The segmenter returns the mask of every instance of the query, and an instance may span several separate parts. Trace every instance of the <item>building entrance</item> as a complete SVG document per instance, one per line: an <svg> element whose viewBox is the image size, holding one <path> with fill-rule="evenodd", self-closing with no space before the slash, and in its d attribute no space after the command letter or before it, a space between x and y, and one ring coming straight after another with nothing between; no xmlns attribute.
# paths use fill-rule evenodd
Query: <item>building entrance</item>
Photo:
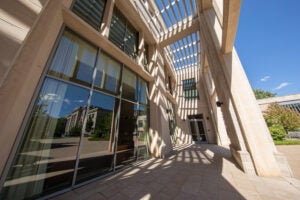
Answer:
<svg viewBox="0 0 300 200"><path fill-rule="evenodd" d="M207 139L204 125L203 116L204 115L201 114L197 115L192 115L188 116L190 127L192 138L192 140L196 142L207 143Z"/></svg>

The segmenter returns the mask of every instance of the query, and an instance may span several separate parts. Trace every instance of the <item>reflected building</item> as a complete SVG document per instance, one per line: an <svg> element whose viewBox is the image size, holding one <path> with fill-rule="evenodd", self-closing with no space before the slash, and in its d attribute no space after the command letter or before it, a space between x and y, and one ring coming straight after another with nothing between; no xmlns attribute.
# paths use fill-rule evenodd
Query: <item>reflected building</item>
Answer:
<svg viewBox="0 0 300 200"><path fill-rule="evenodd" d="M85 128L85 136L90 136L94 134L96 134L94 133L100 130L95 128L99 127L100 119L104 117L109 118L111 117L111 112L110 110L106 110L100 107L88 107L78 107L71 113L65 117L66 121L64 136L68 136L70 134L70 130L75 127L80 127L82 128L87 110L88 108L87 120L87 124ZM109 127L111 127L111 124L109 124Z"/></svg>
<svg viewBox="0 0 300 200"><path fill-rule="evenodd" d="M157 0L62 0L25 1L12 0L0 3L0 42L0 104L1 108L0 123L0 174L0 199L26 199L45 198L89 182L94 179L112 174L136 162L154 157L161 158L171 154L174 146L181 144L203 143L216 144L229 148L235 161L245 173L266 176L290 175L287 163L283 163L284 157L277 152L234 46L235 35L238 23L241 1L179 0L174 2Z"/></svg>

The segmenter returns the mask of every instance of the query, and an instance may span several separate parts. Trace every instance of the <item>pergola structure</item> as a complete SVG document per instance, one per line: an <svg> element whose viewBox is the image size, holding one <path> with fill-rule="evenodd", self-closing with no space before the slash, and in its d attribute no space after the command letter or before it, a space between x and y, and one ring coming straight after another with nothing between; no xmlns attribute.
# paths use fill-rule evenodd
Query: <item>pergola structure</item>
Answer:
<svg viewBox="0 0 300 200"><path fill-rule="evenodd" d="M261 113L258 107L251 88L244 71L242 65L234 48L234 42L237 28L241 4L241 0L134 0L133 3L137 11L144 20L156 39L158 46L162 49L170 65L175 71L192 67L200 67L205 87L210 109L214 110L215 104L215 100L219 98L227 132L231 142L231 150L236 160L244 170L249 173L263 175L278 175L282 170L288 173L287 167L279 167L276 160L281 156L277 151L271 139ZM209 83L211 78L213 82L212 86Z"/></svg>
<svg viewBox="0 0 300 200"><path fill-rule="evenodd" d="M176 127L182 137L181 144L192 143L188 120L198 117L210 126L208 135L213 138L209 142L225 146L223 139L229 137L231 153L238 164L246 173L262 176L291 176L291 172L284 156L277 151L271 137L244 70L234 46L241 4L241 0L75 0L15 1L6 0L0 11L3 26L0 26L1 38L4 45L0 46L1 57L0 68L0 96L1 116L0 139L1 143L0 152L0 189L4 183L11 167L20 145L27 138L25 130L34 109L34 105L44 81L54 78L56 82L83 88L91 94L94 90L100 94L110 96L123 103L122 93L126 90L120 86L115 92L108 92L101 88L96 89L81 82L73 82L48 73L50 63L64 32L68 29L68 33L84 40L86 45L95 47L97 52L103 52L110 60L119 63L120 72L111 74L124 75L124 70L133 76L132 81L128 81L133 88L127 90L135 97L141 90L136 86L143 83L147 114L142 117L148 117L149 125L145 131L149 140L146 146L153 157L163 157L172 151L172 123L178 118ZM180 107L185 99L182 93L183 79L178 79L180 72L188 73L186 82L188 87L197 85L197 89L201 92L201 100L186 101L187 109L199 111L191 114L176 112L177 116L171 119L169 115L174 107ZM103 3L101 14L92 12L92 20L98 17L97 24L92 23L74 12L73 6L76 2L93 7L96 2ZM114 10L121 13L126 23L123 35L113 32L123 45L117 46L110 38ZM135 119L136 116L121 118L121 104L112 109L116 116L111 124L114 128L109 131L117 147L120 119ZM127 23L134 31L134 56L127 55L123 46L126 40ZM136 113L133 105L139 105L139 100L123 98L132 107L132 113ZM77 166L74 171L78 169L80 150L71 152L77 155L76 160ZM145 65L146 51L145 45L149 47L149 61ZM72 188L75 184L76 175L72 175ZM133 135L132 131L124 131L124 139L129 133ZM42 156L51 162L52 156ZM93 74L93 80L96 80L96 70ZM123 80L115 78L121 85ZM199 77L196 82L191 76ZM171 92L176 86L179 91ZM47 154L52 151L48 150L42 152ZM113 155L118 153L116 147ZM41 134L45 127L41 126ZM134 140L126 138L130 143ZM34 182L40 187L40 182ZM44 191L41 186L39 192ZM79 63L75 58L74 63ZM40 163L46 163L43 159ZM38 174L35 178L40 179ZM88 74L92 73L82 70Z"/></svg>

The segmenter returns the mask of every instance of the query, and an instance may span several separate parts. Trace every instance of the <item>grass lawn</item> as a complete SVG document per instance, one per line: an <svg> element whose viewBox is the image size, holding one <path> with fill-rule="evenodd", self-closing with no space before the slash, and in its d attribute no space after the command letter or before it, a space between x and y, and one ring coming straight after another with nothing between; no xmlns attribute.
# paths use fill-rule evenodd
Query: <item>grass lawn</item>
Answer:
<svg viewBox="0 0 300 200"><path fill-rule="evenodd" d="M288 140L276 141L277 140L274 141L275 145L300 145L300 140Z"/></svg>

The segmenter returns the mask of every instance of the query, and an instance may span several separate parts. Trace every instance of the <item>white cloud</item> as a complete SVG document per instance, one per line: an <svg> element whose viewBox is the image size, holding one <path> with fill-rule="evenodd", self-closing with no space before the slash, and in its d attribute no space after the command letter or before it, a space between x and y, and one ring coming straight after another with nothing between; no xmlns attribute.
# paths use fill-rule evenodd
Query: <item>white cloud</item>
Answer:
<svg viewBox="0 0 300 200"><path fill-rule="evenodd" d="M66 98L67 99L62 100L69 105L70 105L71 101L70 100Z"/></svg>
<svg viewBox="0 0 300 200"><path fill-rule="evenodd" d="M274 90L278 90L283 88L291 84L287 82L284 82L280 84L280 85L273 89Z"/></svg>
<svg viewBox="0 0 300 200"><path fill-rule="evenodd" d="M271 78L270 76L266 76L262 78L259 80L262 82L264 82Z"/></svg>
<svg viewBox="0 0 300 200"><path fill-rule="evenodd" d="M85 101L83 100L74 100L74 102L79 103L83 103Z"/></svg>

